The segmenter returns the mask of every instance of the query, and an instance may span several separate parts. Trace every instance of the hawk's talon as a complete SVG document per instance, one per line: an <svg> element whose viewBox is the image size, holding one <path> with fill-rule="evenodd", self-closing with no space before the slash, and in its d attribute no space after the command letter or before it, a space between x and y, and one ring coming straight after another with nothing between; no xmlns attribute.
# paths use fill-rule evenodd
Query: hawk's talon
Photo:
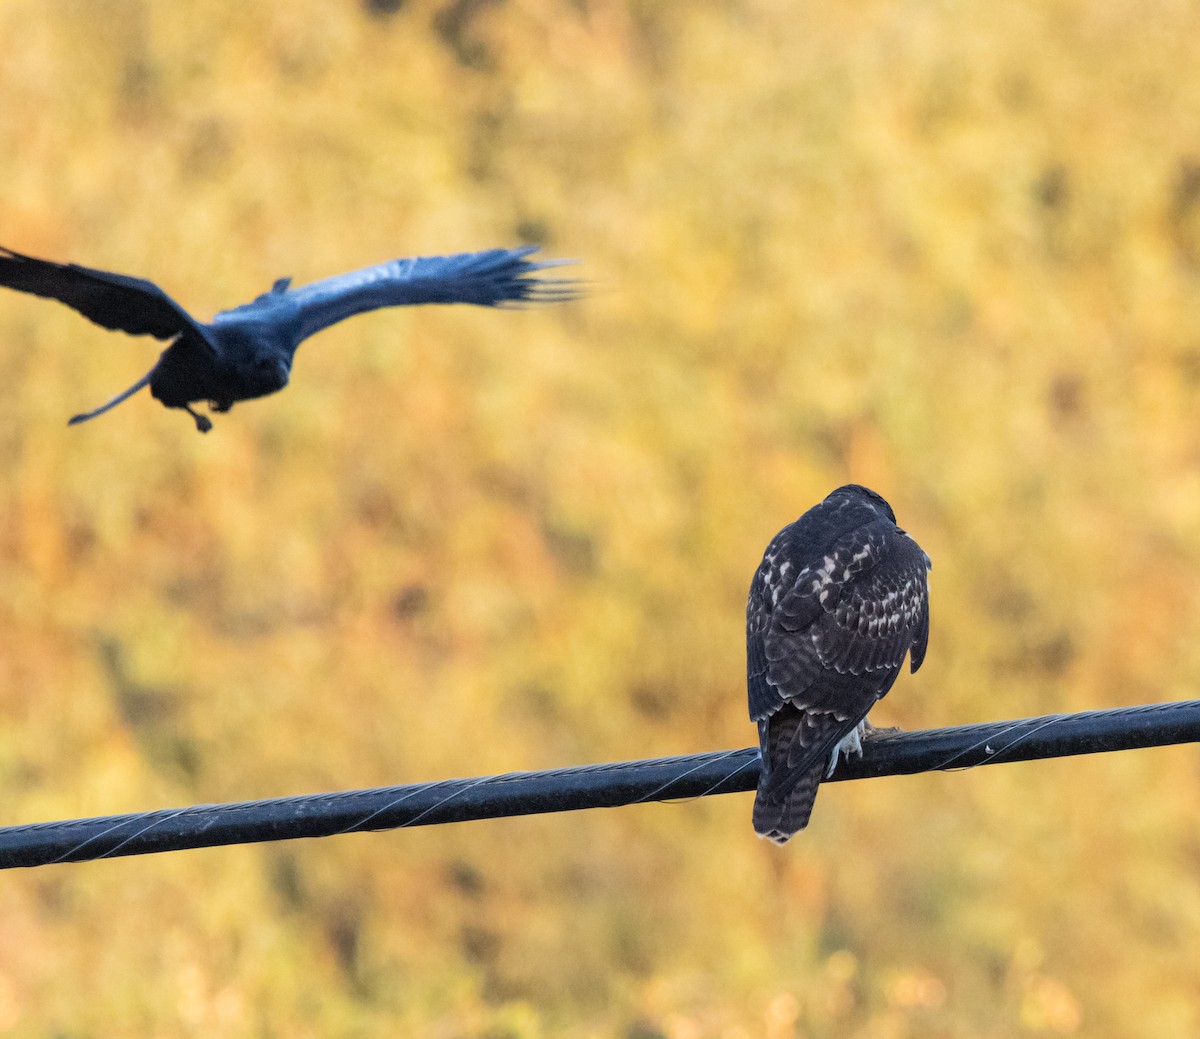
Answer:
<svg viewBox="0 0 1200 1039"><path fill-rule="evenodd" d="M862 740L872 740L878 738L888 737L905 731L898 726L879 727L872 724L868 721L864 720L864 728L862 735Z"/></svg>
<svg viewBox="0 0 1200 1039"><path fill-rule="evenodd" d="M825 777L829 778L835 770L839 757L843 757L848 761L851 756L862 757L862 740L865 736L868 728L875 730L864 718L848 733L834 745Z"/></svg>

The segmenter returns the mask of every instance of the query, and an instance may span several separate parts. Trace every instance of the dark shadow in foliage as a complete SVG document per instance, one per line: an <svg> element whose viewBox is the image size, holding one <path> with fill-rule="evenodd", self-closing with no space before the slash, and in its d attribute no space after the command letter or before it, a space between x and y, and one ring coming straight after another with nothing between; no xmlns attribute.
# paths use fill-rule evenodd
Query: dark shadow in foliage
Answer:
<svg viewBox="0 0 1200 1039"><path fill-rule="evenodd" d="M322 908L321 922L326 942L334 955L339 969L358 995L363 996L368 993L361 972L361 940L365 911L360 900L348 896L340 896L332 899Z"/></svg>
<svg viewBox="0 0 1200 1039"><path fill-rule="evenodd" d="M1061 261L1067 258L1067 235L1065 223L1071 199L1070 176L1069 171L1063 164L1052 164L1046 168L1033 184L1031 190L1042 228L1045 251L1052 261Z"/></svg>
<svg viewBox="0 0 1200 1039"><path fill-rule="evenodd" d="M452 50L457 61L464 67L483 72L493 71L495 63L491 50L475 30L474 21L479 13L488 7L501 5L505 0L452 0L434 17L434 28L442 42Z"/></svg>
<svg viewBox="0 0 1200 1039"><path fill-rule="evenodd" d="M459 858L448 863L445 871L447 880L456 891L466 897L477 899L483 895L486 884L486 879L479 869L472 863L467 860Z"/></svg>
<svg viewBox="0 0 1200 1039"><path fill-rule="evenodd" d="M594 539L585 531L553 523L543 519L542 535L548 549L561 566L569 573L578 577L589 577L596 573L598 566L598 551Z"/></svg>
<svg viewBox="0 0 1200 1039"><path fill-rule="evenodd" d="M96 637L97 649L115 699L117 710L123 722L132 733L141 754L155 769L183 779L190 785L194 785L200 772L200 757L195 744L180 722L181 698L176 692L161 687L144 684L133 677L128 666L124 647L116 637L101 634Z"/></svg>
<svg viewBox="0 0 1200 1039"><path fill-rule="evenodd" d="M1181 160L1169 208L1169 232L1181 264L1188 270L1193 272L1200 267L1200 162L1193 159Z"/></svg>
<svg viewBox="0 0 1200 1039"><path fill-rule="evenodd" d="M289 850L273 846L269 860L270 885L287 911L294 912L302 912L307 910L310 900L310 895L295 855Z"/></svg>
<svg viewBox="0 0 1200 1039"><path fill-rule="evenodd" d="M1060 164L1054 164L1044 170L1042 174L1035 183L1033 188L1035 197L1040 206L1047 210L1058 210L1065 206L1069 197L1069 182L1066 168Z"/></svg>
<svg viewBox="0 0 1200 1039"><path fill-rule="evenodd" d="M405 621L428 612L430 605L430 596L428 588L418 583L410 583L397 590L392 600L391 607L393 616L399 621Z"/></svg>
<svg viewBox="0 0 1200 1039"><path fill-rule="evenodd" d="M296 914L307 922L315 925L350 990L358 999L373 999L376 995L364 969L363 935L366 919L364 896L337 891L329 892L309 882L299 858L289 850L276 848L271 851L268 861L270 884L285 911Z"/></svg>
<svg viewBox="0 0 1200 1039"><path fill-rule="evenodd" d="M522 239L540 247L545 245L549 238L550 230L548 223L544 220L535 218L527 218L519 221L517 226L526 237Z"/></svg>
<svg viewBox="0 0 1200 1039"><path fill-rule="evenodd" d="M645 1019L638 1019L630 1024L626 1033L626 1039L668 1039L667 1033L651 1020Z"/></svg>
<svg viewBox="0 0 1200 1039"><path fill-rule="evenodd" d="M470 963L481 966L491 966L500 954L502 944L500 936L495 930L477 923L469 923L462 926L460 937L460 945L464 958Z"/></svg>

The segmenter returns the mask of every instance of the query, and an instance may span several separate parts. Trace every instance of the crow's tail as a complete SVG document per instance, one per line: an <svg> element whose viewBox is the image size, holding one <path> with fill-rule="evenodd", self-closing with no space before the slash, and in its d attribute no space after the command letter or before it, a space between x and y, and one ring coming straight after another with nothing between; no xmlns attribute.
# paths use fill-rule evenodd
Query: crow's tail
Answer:
<svg viewBox="0 0 1200 1039"><path fill-rule="evenodd" d="M69 420L69 425L75 425L92 419L108 411L124 401L145 387L149 385L153 369L134 384L99 407L90 411L72 416Z"/></svg>

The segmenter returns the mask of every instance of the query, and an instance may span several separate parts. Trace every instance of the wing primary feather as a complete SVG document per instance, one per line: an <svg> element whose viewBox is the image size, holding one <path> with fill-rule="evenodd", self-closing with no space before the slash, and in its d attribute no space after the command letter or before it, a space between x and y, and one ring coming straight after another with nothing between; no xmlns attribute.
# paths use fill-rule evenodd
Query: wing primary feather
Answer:
<svg viewBox="0 0 1200 1039"><path fill-rule="evenodd" d="M574 261L566 260L531 261L525 258L538 247L528 246L515 249L497 249L454 255L400 259L329 278L290 291L287 298L298 307L298 341L354 315L383 307L437 303L504 307L568 301L580 295L576 282L564 279L544 279L533 276L540 271Z"/></svg>
<svg viewBox="0 0 1200 1039"><path fill-rule="evenodd" d="M156 284L147 280L71 264L62 264L29 256L0 246L0 285L61 302L102 327L135 335L149 335L159 339L168 339L192 330L203 339L203 333L193 318Z"/></svg>

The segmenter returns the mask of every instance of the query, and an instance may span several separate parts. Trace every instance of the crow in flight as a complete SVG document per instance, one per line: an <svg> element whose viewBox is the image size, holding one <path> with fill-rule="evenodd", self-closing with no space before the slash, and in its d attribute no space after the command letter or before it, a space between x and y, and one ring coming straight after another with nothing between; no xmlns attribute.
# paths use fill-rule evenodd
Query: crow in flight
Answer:
<svg viewBox="0 0 1200 1039"><path fill-rule="evenodd" d="M907 655L914 673L923 663L929 635L928 556L896 522L892 509L879 494L856 484L839 488L775 536L767 548L750 588L747 613L747 650L750 717L758 724L762 763L752 820L757 833L781 844L807 825L820 780L832 773L840 753L860 752L868 711L893 685Z"/></svg>
<svg viewBox="0 0 1200 1039"><path fill-rule="evenodd" d="M214 412L227 412L236 402L272 394L288 385L295 350L304 339L353 315L383 307L432 303L489 306L567 301L578 295L574 281L531 277L535 272L573 261L533 261L528 258L536 246L443 256L399 259L291 289L290 278L278 279L270 290L249 303L217 314L210 323L199 323L159 287L148 280L31 257L0 247L0 285L60 301L105 328L171 341L151 370L131 387L94 410L70 418L70 425L101 415L146 386L165 407L186 409L202 433L212 428L210 418L193 410L194 403L207 401Z"/></svg>

